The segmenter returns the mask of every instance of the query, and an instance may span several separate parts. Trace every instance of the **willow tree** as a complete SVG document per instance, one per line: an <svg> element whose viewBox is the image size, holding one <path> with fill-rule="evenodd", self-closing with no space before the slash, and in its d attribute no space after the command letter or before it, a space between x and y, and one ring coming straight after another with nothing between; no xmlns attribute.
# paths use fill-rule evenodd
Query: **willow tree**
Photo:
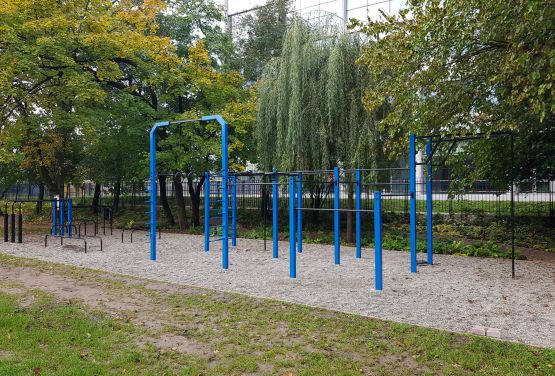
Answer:
<svg viewBox="0 0 555 376"><path fill-rule="evenodd" d="M337 165L345 167L372 167L378 163L380 138L376 125L379 112L371 113L365 111L362 100L364 93L371 84L366 70L355 62L361 54L361 40L357 34L347 33L329 23L317 27L302 20L296 20L286 34L281 55L267 64L260 83L256 134L260 167L266 170L273 168L284 170L306 170L329 169ZM321 203L321 186L313 185L311 189L312 205L317 208Z"/></svg>

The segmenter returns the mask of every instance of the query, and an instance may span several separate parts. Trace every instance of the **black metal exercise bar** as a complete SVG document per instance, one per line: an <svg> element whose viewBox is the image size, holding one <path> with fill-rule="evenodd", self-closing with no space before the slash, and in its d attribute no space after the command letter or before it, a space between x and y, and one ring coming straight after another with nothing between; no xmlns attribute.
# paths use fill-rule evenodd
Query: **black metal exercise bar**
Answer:
<svg viewBox="0 0 555 376"><path fill-rule="evenodd" d="M82 240L84 243L84 250L86 254L87 252L87 243L86 239L80 238L71 238L63 236L54 236L50 234L46 234L48 235L45 235L45 247L47 247L48 243L48 237L50 236L56 238L60 237L60 242L62 246L63 244L63 240L64 238L74 240Z"/></svg>

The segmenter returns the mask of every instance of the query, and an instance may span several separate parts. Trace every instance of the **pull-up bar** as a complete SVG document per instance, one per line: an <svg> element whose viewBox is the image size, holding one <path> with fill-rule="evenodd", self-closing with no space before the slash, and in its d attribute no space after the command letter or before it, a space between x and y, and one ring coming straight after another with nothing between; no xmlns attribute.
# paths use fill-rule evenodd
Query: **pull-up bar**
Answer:
<svg viewBox="0 0 555 376"><path fill-rule="evenodd" d="M155 123L150 132L150 186L149 190L150 196L150 208L149 212L150 218L148 225L150 226L150 259L156 261L156 242L157 220L156 216L157 212L156 199L157 201L157 184L156 180L157 176L156 167L156 139L158 129L175 125L188 123L217 121L220 124L222 132L221 148L222 154L222 194L223 198L222 209L222 225L224 229L222 239L222 268L228 269L228 204L227 200L228 160L228 123L219 115L208 115L197 119L193 119L169 121L164 121Z"/></svg>

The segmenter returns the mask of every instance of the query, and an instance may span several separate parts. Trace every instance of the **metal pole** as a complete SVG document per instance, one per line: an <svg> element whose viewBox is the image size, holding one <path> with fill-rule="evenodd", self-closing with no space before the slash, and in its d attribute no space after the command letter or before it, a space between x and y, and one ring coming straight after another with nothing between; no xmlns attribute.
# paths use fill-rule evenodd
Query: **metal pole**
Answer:
<svg viewBox="0 0 555 376"><path fill-rule="evenodd" d="M210 176L208 172L205 172L204 201L204 251L207 252L209 251L210 225Z"/></svg>
<svg viewBox="0 0 555 376"><path fill-rule="evenodd" d="M297 191L297 208L298 206L297 215L297 240L298 244L297 248L299 253L302 253L302 211L303 205L302 198L303 200L302 189L302 174L298 174Z"/></svg>
<svg viewBox="0 0 555 376"><path fill-rule="evenodd" d="M15 234L16 222L16 218L15 213L13 209L13 205L12 204L11 222L11 242L14 243L15 243Z"/></svg>
<svg viewBox="0 0 555 376"><path fill-rule="evenodd" d="M272 210L273 230L272 228L273 236L273 258L278 258L278 210L279 210L278 206L278 202L279 198L278 197L279 193L278 186L278 176L276 168L272 171L274 172L273 179L272 191L273 190L272 196L273 206Z"/></svg>
<svg viewBox="0 0 555 376"><path fill-rule="evenodd" d="M9 240L9 215L7 210L7 206L6 204L4 215L4 242L8 242Z"/></svg>
<svg viewBox="0 0 555 376"><path fill-rule="evenodd" d="M356 258L361 259L361 211L360 213L361 207L361 174L360 170L356 170L356 176L355 203L356 215L355 213L356 223Z"/></svg>
<svg viewBox="0 0 555 376"><path fill-rule="evenodd" d="M433 265L433 198L432 173L433 175L432 166L432 140L430 137L426 145L426 153L428 161L427 167L426 192L427 223L426 227L427 231L427 261L428 265Z"/></svg>
<svg viewBox="0 0 555 376"><path fill-rule="evenodd" d="M336 165L334 168L334 251L335 261L334 259L336 265L340 264L340 215L339 211L340 207L340 200L339 193L340 195L339 186L339 169Z"/></svg>
<svg viewBox="0 0 555 376"><path fill-rule="evenodd" d="M59 215L60 235L63 236L64 236L65 232L64 230L65 220L65 199L60 199L59 206L60 206Z"/></svg>
<svg viewBox="0 0 555 376"><path fill-rule="evenodd" d="M511 196L511 257L512 265L511 263L512 271L512 278L515 279L515 226L514 203L514 183L515 179L514 168L514 136L511 132L510 136L511 148L511 192L510 190Z"/></svg>
<svg viewBox="0 0 555 376"><path fill-rule="evenodd" d="M57 199L53 199L52 204L52 219L53 223L52 234L56 237L58 233L57 212L58 201Z"/></svg>
<svg viewBox="0 0 555 376"><path fill-rule="evenodd" d="M22 232L23 220L23 216L21 210L21 205L19 206L18 221L18 243L22 243Z"/></svg>
<svg viewBox="0 0 555 376"><path fill-rule="evenodd" d="M375 290L380 291L383 289L383 283L382 276L383 278L382 265L382 234L381 197L381 191L374 191L374 223L375 261Z"/></svg>
<svg viewBox="0 0 555 376"><path fill-rule="evenodd" d="M72 235L72 221L73 217L72 208L72 198L68 199L68 235L71 239Z"/></svg>
<svg viewBox="0 0 555 376"><path fill-rule="evenodd" d="M232 179L232 246L236 246L236 233L237 215L236 194L236 189L237 181L236 176L233 176Z"/></svg>
<svg viewBox="0 0 555 376"><path fill-rule="evenodd" d="M409 178L410 200L410 268L412 273L417 272L416 235L416 142L415 135L411 132L409 140L410 143L409 148Z"/></svg>
<svg viewBox="0 0 555 376"><path fill-rule="evenodd" d="M290 176L289 181L289 230L290 252L290 278L296 278L296 237L295 230L296 232L295 223L295 178Z"/></svg>
<svg viewBox="0 0 555 376"><path fill-rule="evenodd" d="M150 187L149 191L150 197L150 208L149 212L150 218L149 225L150 223L150 260L155 261L157 256L156 253L156 233L157 221L156 217L157 213L156 203L157 199L157 184L156 177L157 179L156 164L156 144L157 128L169 126L169 122L159 122L154 125L151 130L149 135L150 145Z"/></svg>

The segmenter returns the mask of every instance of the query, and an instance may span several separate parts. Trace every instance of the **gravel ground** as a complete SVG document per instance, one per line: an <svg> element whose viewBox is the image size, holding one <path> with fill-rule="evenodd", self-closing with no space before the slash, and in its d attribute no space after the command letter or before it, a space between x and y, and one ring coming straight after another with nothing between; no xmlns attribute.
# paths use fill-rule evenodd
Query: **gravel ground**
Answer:
<svg viewBox="0 0 555 376"><path fill-rule="evenodd" d="M297 279L289 279L288 242L280 242L280 259L271 259L271 242L268 242L268 250L264 252L262 240L238 239L238 247L230 249L230 269L222 271L220 245L215 243L209 253L203 252L203 236L164 234L158 242L158 262L149 262L148 239L143 233L135 232L133 245L129 243L127 232L124 245L119 232L104 237L104 252L100 252L97 239L89 239L89 252L85 254L79 241L67 241L63 247L56 241L51 241L48 247L44 248L44 237L28 236L23 244L0 243L0 252L15 255L171 282L242 293L253 296L275 299L384 319L459 332L468 332L475 326L499 328L503 339L547 347L555 348L555 264L541 261L517 261L517 279L510 279L510 260L504 260L441 255L434 255L435 265L420 267L417 274L410 274L408 252L383 251L384 290L380 292L373 291L374 284L373 253L372 249L363 249L363 259L357 260L354 256L354 248L342 247L342 264L333 264L333 246L305 244L303 253L297 256Z"/></svg>

